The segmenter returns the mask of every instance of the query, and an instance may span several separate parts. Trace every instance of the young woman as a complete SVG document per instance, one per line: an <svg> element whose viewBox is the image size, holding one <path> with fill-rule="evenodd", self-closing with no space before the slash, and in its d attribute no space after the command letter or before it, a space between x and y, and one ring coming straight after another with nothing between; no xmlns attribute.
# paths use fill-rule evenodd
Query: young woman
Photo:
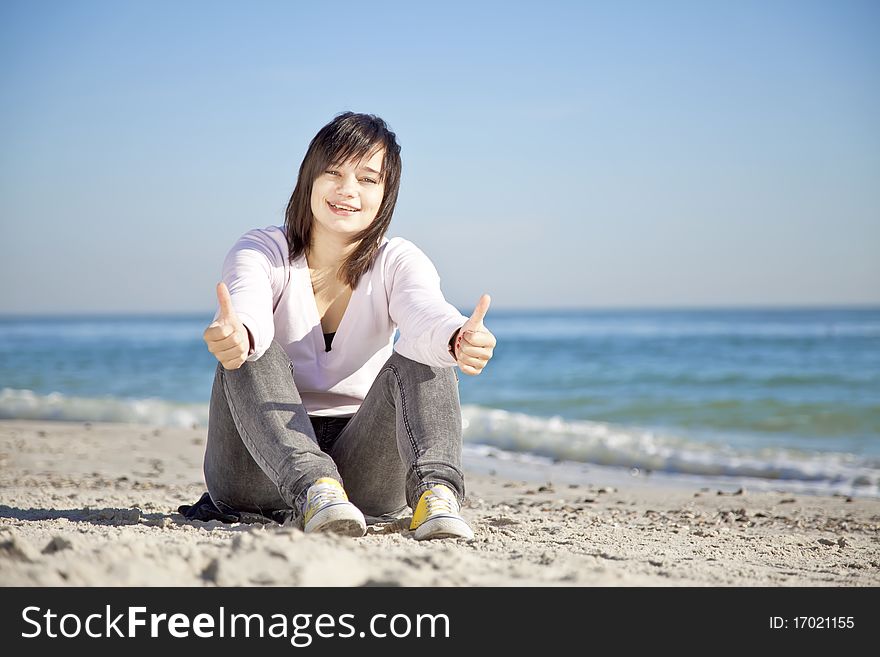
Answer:
<svg viewBox="0 0 880 657"><path fill-rule="evenodd" d="M492 356L496 340L482 323L491 299L484 294L469 319L444 300L435 267L424 253L405 238L385 238L397 200L401 170L400 147L385 122L376 116L347 112L337 116L314 136L302 163L283 226L253 230L242 236L226 257L217 291L219 310L202 337L219 362L212 391L204 472L211 500L221 512L272 512L287 508L305 532L328 531L361 537L366 531L365 515L395 519L413 510L411 526L416 539L474 536L459 510L466 491L461 466L461 419L456 366L469 375L478 375Z"/></svg>

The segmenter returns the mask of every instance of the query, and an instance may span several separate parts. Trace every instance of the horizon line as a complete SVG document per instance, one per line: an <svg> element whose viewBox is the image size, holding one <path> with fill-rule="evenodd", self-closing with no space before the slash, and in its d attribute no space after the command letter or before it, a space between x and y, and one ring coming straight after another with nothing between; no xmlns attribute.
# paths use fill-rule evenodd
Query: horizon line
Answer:
<svg viewBox="0 0 880 657"><path fill-rule="evenodd" d="M642 305L620 306L570 306L548 307L508 306L497 308L490 308L490 312L509 313L562 313L585 312L645 312L744 311L793 311L850 310L861 311L880 310L880 303L826 303L824 304L741 304L719 305L680 305L656 306ZM158 317L190 317L215 314L216 308L207 310L153 310L143 311L121 310L94 310L77 312L69 311L44 311L0 312L0 319L61 318ZM463 309L451 304L463 314L468 314Z"/></svg>

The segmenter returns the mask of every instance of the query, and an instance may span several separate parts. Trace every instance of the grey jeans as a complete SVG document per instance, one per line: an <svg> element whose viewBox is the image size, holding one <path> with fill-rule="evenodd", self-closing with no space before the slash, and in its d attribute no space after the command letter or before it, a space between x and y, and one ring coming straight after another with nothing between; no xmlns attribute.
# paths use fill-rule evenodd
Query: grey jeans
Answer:
<svg viewBox="0 0 880 657"><path fill-rule="evenodd" d="M356 414L348 418L309 417L293 380L294 366L281 346L275 341L258 360L246 362L234 371L217 366L210 403L208 435L204 464L205 480L212 500L218 508L263 513L290 508L299 519L307 490L319 477L332 477L342 482L350 500L367 516L395 515L415 505L423 491L439 482L448 486L462 502L466 493L460 459L462 428L456 368L430 367L394 352L382 367Z"/></svg>

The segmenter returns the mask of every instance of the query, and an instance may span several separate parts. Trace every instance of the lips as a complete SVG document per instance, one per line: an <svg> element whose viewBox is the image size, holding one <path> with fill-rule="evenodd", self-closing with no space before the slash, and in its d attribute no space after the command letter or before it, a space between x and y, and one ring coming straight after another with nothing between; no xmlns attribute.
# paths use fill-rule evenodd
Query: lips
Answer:
<svg viewBox="0 0 880 657"><path fill-rule="evenodd" d="M329 207L334 211L353 213L361 210L345 204L336 204L328 202Z"/></svg>

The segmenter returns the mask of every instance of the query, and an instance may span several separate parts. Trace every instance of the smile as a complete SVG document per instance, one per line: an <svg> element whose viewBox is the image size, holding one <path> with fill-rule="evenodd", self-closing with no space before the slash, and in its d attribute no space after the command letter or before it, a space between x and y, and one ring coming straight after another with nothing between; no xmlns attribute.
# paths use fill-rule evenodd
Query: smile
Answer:
<svg viewBox="0 0 880 657"><path fill-rule="evenodd" d="M349 215L354 213L360 211L360 209L342 205L338 205L328 202L329 206L334 213L337 214Z"/></svg>

